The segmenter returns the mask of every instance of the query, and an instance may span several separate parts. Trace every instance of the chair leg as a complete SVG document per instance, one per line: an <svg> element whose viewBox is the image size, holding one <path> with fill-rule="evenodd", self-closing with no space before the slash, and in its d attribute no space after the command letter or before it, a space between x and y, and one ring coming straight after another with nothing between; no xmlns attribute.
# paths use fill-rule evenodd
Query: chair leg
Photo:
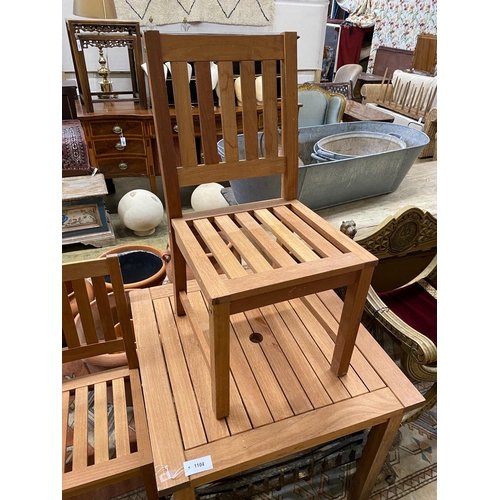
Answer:
<svg viewBox="0 0 500 500"><path fill-rule="evenodd" d="M228 302L221 304L212 304L209 314L209 335L211 363L212 397L214 410L217 418L220 419L229 415L230 370L230 306Z"/></svg>
<svg viewBox="0 0 500 500"><path fill-rule="evenodd" d="M369 498L377 479L379 472L383 465L389 452L400 426L403 414L402 410L386 421L371 428L365 447L356 469L348 495L348 500L365 500Z"/></svg>
<svg viewBox="0 0 500 500"><path fill-rule="evenodd" d="M344 304L340 321L338 333L332 360L331 367L336 376L341 376L346 374L348 370L358 331L366 300L374 269L374 267L370 267L362 270L357 281L347 287Z"/></svg>
<svg viewBox="0 0 500 500"><path fill-rule="evenodd" d="M179 293L187 290L186 262L179 248L178 248L171 239L170 243L172 248L171 253L174 287L174 305L176 314L180 316L185 315L185 310Z"/></svg>

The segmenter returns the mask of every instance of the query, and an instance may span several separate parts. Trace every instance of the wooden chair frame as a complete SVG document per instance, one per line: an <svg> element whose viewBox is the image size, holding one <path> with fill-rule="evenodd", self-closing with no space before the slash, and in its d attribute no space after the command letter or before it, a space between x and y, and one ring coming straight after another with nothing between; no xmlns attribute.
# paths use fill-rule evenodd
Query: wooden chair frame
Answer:
<svg viewBox="0 0 500 500"><path fill-rule="evenodd" d="M209 344L213 402L216 417L220 419L229 415L230 357L230 315L340 286L348 287L338 338L330 367L337 376L347 373L365 300L376 259L297 200L298 178L297 34L293 32L265 35L161 34L156 31L147 31L144 36L154 119L168 216L175 296L175 308L178 315L188 314L197 328L204 319L189 314L192 309L187 294L186 263L191 269L207 303L209 339L199 338ZM210 211L183 213L180 198L180 187L234 179L281 174L281 198ZM192 111L187 73L186 62L194 63L195 69L204 164L199 164L196 153ZM221 161L217 148L210 61L217 62L225 162ZM181 166L177 167L163 66L165 61L170 61L175 102ZM245 159L241 158L237 132L233 61L240 61ZM262 64L263 92L263 124L258 124L255 84L255 64L259 60ZM243 267L219 236L221 230L248 266ZM219 274L205 252L206 245L224 272ZM264 150L259 152L259 133L263 129ZM277 98L277 81L281 84L281 100Z"/></svg>
<svg viewBox="0 0 500 500"><path fill-rule="evenodd" d="M62 318L63 334L67 344L62 351L62 363L90 358L94 356L125 351L129 365L70 379L63 380L62 404L62 498L69 498L141 474L149 500L158 499L155 475L134 337L132 328L130 308L125 292L117 253L103 258L64 264L62 268ZM81 328L77 329L67 292L66 282L71 282L78 306ZM93 455L89 455L88 432L88 412L92 405L94 416L94 430ZM114 445L110 451L108 404L113 404ZM71 459L67 461L67 454L70 413L73 420L73 438ZM105 279L108 275L111 280L116 311L114 316L111 306ZM87 278L91 278L96 301L91 304L85 283ZM135 440L130 437L128 412L132 406L135 430ZM115 324L117 319L121 328L121 337L116 333ZM98 329L102 330L103 339L98 336Z"/></svg>

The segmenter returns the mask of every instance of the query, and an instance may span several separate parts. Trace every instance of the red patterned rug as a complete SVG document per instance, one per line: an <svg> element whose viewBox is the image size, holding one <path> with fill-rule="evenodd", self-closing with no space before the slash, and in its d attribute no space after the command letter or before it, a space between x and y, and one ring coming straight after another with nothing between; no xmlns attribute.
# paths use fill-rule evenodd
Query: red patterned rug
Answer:
<svg viewBox="0 0 500 500"><path fill-rule="evenodd" d="M62 165L63 175L84 175L92 170L89 161L88 151L83 129L79 120L62 120Z"/></svg>

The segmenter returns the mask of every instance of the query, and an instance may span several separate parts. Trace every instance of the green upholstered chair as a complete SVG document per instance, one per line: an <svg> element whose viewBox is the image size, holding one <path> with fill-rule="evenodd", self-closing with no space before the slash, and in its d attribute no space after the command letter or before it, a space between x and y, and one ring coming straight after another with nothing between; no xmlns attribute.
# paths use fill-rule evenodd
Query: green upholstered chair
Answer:
<svg viewBox="0 0 500 500"><path fill-rule="evenodd" d="M300 105L298 122L299 128L304 127L328 124L339 123L342 121L346 103L346 99L344 95L324 89L312 83L305 83L298 86L298 100Z"/></svg>

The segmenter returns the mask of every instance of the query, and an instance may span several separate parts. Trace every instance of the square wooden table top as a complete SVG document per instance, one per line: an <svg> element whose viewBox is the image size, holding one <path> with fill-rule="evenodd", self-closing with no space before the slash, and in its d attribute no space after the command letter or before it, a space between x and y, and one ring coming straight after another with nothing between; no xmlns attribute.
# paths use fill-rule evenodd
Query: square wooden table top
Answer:
<svg viewBox="0 0 500 500"><path fill-rule="evenodd" d="M248 469L371 427L366 456L362 457L351 494L360 500L368 497L405 411L421 405L424 399L364 327L360 327L349 372L337 378L329 368L343 303L333 290L231 315L231 405L229 417L217 420L212 409L207 335L208 317L205 303L196 282L189 281L188 294L194 311L186 316L175 316L172 284L129 292L151 441L160 495L178 492L180 498L194 498L194 488ZM185 461L201 462L210 457L212 468L186 476Z"/></svg>

